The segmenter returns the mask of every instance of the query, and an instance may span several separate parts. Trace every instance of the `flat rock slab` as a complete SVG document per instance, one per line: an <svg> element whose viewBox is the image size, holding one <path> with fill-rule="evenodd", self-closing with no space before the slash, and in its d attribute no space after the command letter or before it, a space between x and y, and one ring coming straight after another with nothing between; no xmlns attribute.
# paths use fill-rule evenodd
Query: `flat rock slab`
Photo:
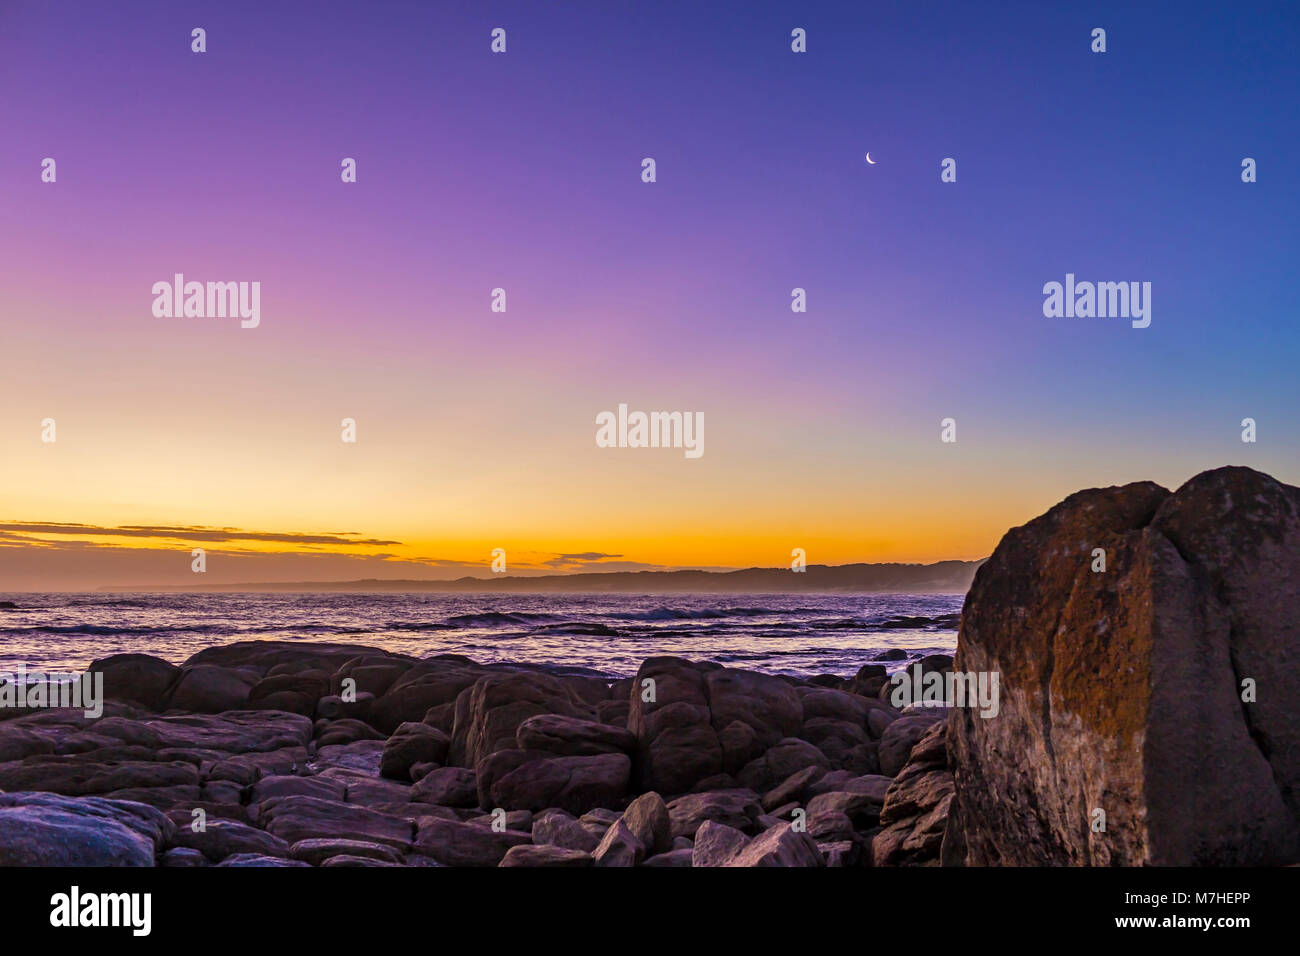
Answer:
<svg viewBox="0 0 1300 956"><path fill-rule="evenodd" d="M497 831L483 824L426 818L420 821L419 832L414 847L414 852L431 858L441 864L451 866L497 867L511 848L531 843L530 835L508 830Z"/></svg>
<svg viewBox="0 0 1300 956"><path fill-rule="evenodd" d="M498 866L503 867L541 867L584 868L593 866L593 856L586 852L550 845L532 845L522 844L512 847L506 854Z"/></svg>
<svg viewBox="0 0 1300 956"><path fill-rule="evenodd" d="M332 838L314 838L297 842L290 847L288 854L292 859L304 861L312 865L323 865L332 858L346 856L352 858L363 858L393 864L400 864L403 856L391 847L383 844L356 840Z"/></svg>
<svg viewBox="0 0 1300 956"><path fill-rule="evenodd" d="M306 796L285 796L266 801L261 805L260 819L267 831L292 844L312 838L339 838L381 843L404 851L411 846L415 826L408 820L376 812L364 807Z"/></svg>

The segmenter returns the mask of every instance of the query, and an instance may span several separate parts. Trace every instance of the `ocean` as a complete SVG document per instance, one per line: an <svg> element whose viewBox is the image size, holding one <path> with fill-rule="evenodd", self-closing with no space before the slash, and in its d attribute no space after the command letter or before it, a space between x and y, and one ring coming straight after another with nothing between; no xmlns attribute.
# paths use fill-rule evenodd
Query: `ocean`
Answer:
<svg viewBox="0 0 1300 956"><path fill-rule="evenodd" d="M525 662L564 672L629 677L646 656L672 655L771 673L850 676L883 651L901 647L912 658L929 653L953 653L963 594L944 594L543 595L395 593L0 593L15 609L0 609L0 664L50 671L83 670L92 660L119 652L149 653L178 664L202 648L244 640L322 641L362 644L420 657L443 653L460 653L482 663Z"/></svg>

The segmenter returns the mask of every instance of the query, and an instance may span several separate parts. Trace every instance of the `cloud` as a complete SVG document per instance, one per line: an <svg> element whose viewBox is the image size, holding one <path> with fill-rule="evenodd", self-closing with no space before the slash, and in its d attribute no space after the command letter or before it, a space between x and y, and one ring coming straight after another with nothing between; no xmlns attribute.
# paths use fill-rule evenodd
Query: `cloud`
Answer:
<svg viewBox="0 0 1300 956"><path fill-rule="evenodd" d="M540 566L556 568L572 566L582 566L590 563L603 561L609 559L622 558L621 554L608 554L597 552L585 552L573 554L559 554L547 560L540 562Z"/></svg>
<svg viewBox="0 0 1300 956"><path fill-rule="evenodd" d="M262 532L230 528L214 528L203 526L163 526L145 525L103 526L57 522L0 522L0 536L8 540L24 540L39 544L39 539L27 537L31 535L85 537L113 537L171 539L208 542L226 542L247 541L299 545L363 546L367 547L400 545L401 541L363 538L352 532L320 534Z"/></svg>

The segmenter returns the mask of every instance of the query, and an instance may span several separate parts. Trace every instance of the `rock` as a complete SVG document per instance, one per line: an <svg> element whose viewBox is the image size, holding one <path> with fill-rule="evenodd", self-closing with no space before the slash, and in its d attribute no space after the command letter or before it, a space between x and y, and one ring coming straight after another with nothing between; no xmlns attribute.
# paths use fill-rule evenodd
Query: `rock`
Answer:
<svg viewBox="0 0 1300 956"><path fill-rule="evenodd" d="M832 841L818 840L817 845L827 867L854 867L863 865L864 856L861 844L854 840L845 839Z"/></svg>
<svg viewBox="0 0 1300 956"><path fill-rule="evenodd" d="M351 718L344 718L325 722L315 739L319 747L339 745L348 745L364 741L384 741L385 737L364 721ZM369 747L363 752L370 753ZM375 749L384 750L382 746Z"/></svg>
<svg viewBox="0 0 1300 956"><path fill-rule="evenodd" d="M195 800L200 777L195 764L177 761L97 761L86 755L38 755L0 765L0 789L7 791L47 791L71 796L100 795L119 790L182 786L192 786Z"/></svg>
<svg viewBox="0 0 1300 956"><path fill-rule="evenodd" d="M883 790L875 793L835 791L812 797L807 807L808 817L812 818L827 812L832 812L846 815L858 829L867 829L874 826L878 823L885 796Z"/></svg>
<svg viewBox="0 0 1300 956"><path fill-rule="evenodd" d="M387 780L364 778L357 778L347 784L345 802L367 806L389 805L409 803L413 787L408 783L403 783Z"/></svg>
<svg viewBox="0 0 1300 956"><path fill-rule="evenodd" d="M766 792L799 770L814 767L823 771L830 770L830 763L822 752L806 741L795 738L784 738L764 752L762 756L747 764L736 777L742 786L755 791Z"/></svg>
<svg viewBox="0 0 1300 956"><path fill-rule="evenodd" d="M672 847L672 824L666 804L660 795L654 792L650 792L641 795L631 802L622 815L622 821L645 847L648 855L668 852Z"/></svg>
<svg viewBox="0 0 1300 956"><path fill-rule="evenodd" d="M529 834L532 828L533 814L526 810L501 812L501 808L497 808L492 811L473 818L471 822L483 825L491 826L495 824L502 825L507 829Z"/></svg>
<svg viewBox="0 0 1300 956"><path fill-rule="evenodd" d="M789 802L804 803L807 789L818 780L825 776L827 772L823 767L813 765L794 772L781 783L762 797L762 808L770 811Z"/></svg>
<svg viewBox="0 0 1300 956"><path fill-rule="evenodd" d="M949 719L956 788L949 825L954 848L944 859L978 865L1257 865L1300 860L1300 714L1300 668L1294 666L1300 631L1300 490L1246 468L1224 468L1198 475L1172 494L1150 483L1080 492L1005 537L977 574L962 615L956 670L1000 674L1000 710L995 720L963 707ZM1104 834L1090 828L1096 808L1107 813ZM1259 687L1258 700L1242 701L1244 679ZM1097 548L1106 552L1106 572L1091 571Z"/></svg>
<svg viewBox="0 0 1300 956"><path fill-rule="evenodd" d="M620 699L601 701L597 703L597 719L604 724L612 725L626 729L628 717L630 713L631 705L627 695L628 691L624 691L624 696Z"/></svg>
<svg viewBox="0 0 1300 956"><path fill-rule="evenodd" d="M210 665L250 669L262 677L273 671L279 673L318 670L333 672L359 656L382 657L389 660L413 662L412 658L391 654L362 646L325 642L250 640L207 648L197 653L184 662L183 666Z"/></svg>
<svg viewBox="0 0 1300 956"><path fill-rule="evenodd" d="M948 769L948 756L946 744L947 724L933 724L913 748L907 763L887 789L879 817L881 828L871 839L870 849L873 866L922 866L939 864L953 795L953 778Z"/></svg>
<svg viewBox="0 0 1300 956"><path fill-rule="evenodd" d="M852 840L858 831L853 821L846 813L834 808L824 808L815 813L809 812L807 822L807 833L820 843L831 841ZM878 807L876 819L878 820Z"/></svg>
<svg viewBox="0 0 1300 956"><path fill-rule="evenodd" d="M804 725L810 720L819 718L847 722L860 728L864 727L868 716L872 709L881 709L887 707L879 701L856 694L833 689L821 688L797 688L802 706Z"/></svg>
<svg viewBox="0 0 1300 956"><path fill-rule="evenodd" d="M529 760L490 783L488 803L481 805L538 811L553 807L579 814L598 806L611 806L620 802L626 794L631 770L631 761L624 753L591 756L559 757Z"/></svg>
<svg viewBox="0 0 1300 956"><path fill-rule="evenodd" d="M637 739L624 728L578 718L546 713L530 717L520 723L516 731L516 742L519 749L545 751L564 756L588 756L613 753L624 754L634 751Z"/></svg>
<svg viewBox="0 0 1300 956"><path fill-rule="evenodd" d="M537 815L533 822L531 833L534 844L554 845L566 849L581 851L590 854L599 845L603 835L603 830L598 831L584 826L572 815L562 810L549 809Z"/></svg>
<svg viewBox="0 0 1300 956"><path fill-rule="evenodd" d="M653 657L642 663L633 683L628 728L637 738L638 789L670 794L684 793L708 777L737 771L757 755L800 730L803 716L802 706L793 687L781 678L699 664L672 657ZM647 681L654 681L655 701L645 701L641 692Z"/></svg>
<svg viewBox="0 0 1300 956"><path fill-rule="evenodd" d="M409 772L409 779L414 782L418 782L431 772L440 768L439 764L432 762L419 762L412 765Z"/></svg>
<svg viewBox="0 0 1300 956"><path fill-rule="evenodd" d="M248 705L249 695L255 680L243 672L230 668L211 665L183 666L166 701L166 707L170 709L201 713L217 713L244 709Z"/></svg>
<svg viewBox="0 0 1300 956"><path fill-rule="evenodd" d="M445 762L451 737L436 728L425 723L407 722L400 725L384 745L380 766L380 774L391 779L406 780L411 779L411 769L415 764L425 762L441 764Z"/></svg>
<svg viewBox="0 0 1300 956"><path fill-rule="evenodd" d="M820 867L826 865L817 843L806 832L794 831L792 823L784 823L765 831L753 839L738 853L722 865L729 867Z"/></svg>
<svg viewBox="0 0 1300 956"><path fill-rule="evenodd" d="M877 753L878 745L869 735L865 727L852 722L830 718L818 717L805 721L800 737L811 744L822 754L830 767L852 770L859 773L875 773L879 768Z"/></svg>
<svg viewBox="0 0 1300 956"><path fill-rule="evenodd" d="M362 868L387 867L402 867L404 863L378 859L369 856L346 854L340 854L324 860L319 866L324 867L339 867Z"/></svg>
<svg viewBox="0 0 1300 956"><path fill-rule="evenodd" d="M219 780L211 780L202 785L200 797L201 801L208 803L218 803L239 804L242 798L243 788L239 785L231 781Z"/></svg>
<svg viewBox="0 0 1300 956"><path fill-rule="evenodd" d="M288 858L267 856L254 853L240 853L226 858L215 865L221 867L304 867L310 864Z"/></svg>
<svg viewBox="0 0 1300 956"><path fill-rule="evenodd" d="M330 695L320 698L317 702L315 716L322 719L332 720L350 717L365 720L369 715L372 704L375 699L374 695L367 692L358 692L353 699L346 701L339 695Z"/></svg>
<svg viewBox="0 0 1300 956"><path fill-rule="evenodd" d="M250 785L265 776L284 776L297 774L307 768L308 760L306 747L288 747L267 753L239 754L218 760L206 768L207 784L216 781L229 781L245 786Z"/></svg>
<svg viewBox="0 0 1300 956"><path fill-rule="evenodd" d="M331 859L343 856L354 858L362 858L389 863L398 864L402 863L402 855L390 846L374 842L334 838L311 838L294 843L288 850L288 855L293 859L303 861L314 866L322 865Z"/></svg>
<svg viewBox="0 0 1300 956"><path fill-rule="evenodd" d="M906 652L898 648L892 648L884 651L880 652L873 656L872 661L895 661L906 660L907 656Z"/></svg>
<svg viewBox="0 0 1300 956"><path fill-rule="evenodd" d="M691 867L693 863L693 852L690 846L651 856L644 860L641 866L654 868Z"/></svg>
<svg viewBox="0 0 1300 956"><path fill-rule="evenodd" d="M696 833L692 851L691 865L695 867L720 867L725 865L750 843L750 837L739 830L712 820L703 822Z"/></svg>
<svg viewBox="0 0 1300 956"><path fill-rule="evenodd" d="M746 832L755 832L756 821L762 810L755 792L742 789L734 789L684 795L667 803L674 836L694 836L701 824L708 820L716 821Z"/></svg>
<svg viewBox="0 0 1300 956"><path fill-rule="evenodd" d="M275 797L286 796L309 796L339 802L344 801L346 790L346 782L331 777L317 776L306 777L287 775L263 777L253 785L249 798L249 804L256 804Z"/></svg>
<svg viewBox="0 0 1300 956"><path fill-rule="evenodd" d="M159 810L140 804L94 797L74 798L55 794L20 792L0 794L0 866L154 866L156 853L174 833L174 826Z"/></svg>
<svg viewBox="0 0 1300 956"><path fill-rule="evenodd" d="M0 723L0 762L19 761L31 755L53 754L55 747L53 734L43 733L23 725L22 718Z"/></svg>
<svg viewBox="0 0 1300 956"><path fill-rule="evenodd" d="M163 709L163 704L170 689L180 675L180 669L167 661L146 654L127 653L113 655L93 661L88 668L89 673L103 675L104 696L108 699L129 701L155 711Z"/></svg>
<svg viewBox="0 0 1300 956"><path fill-rule="evenodd" d="M386 657L372 654L367 654L348 661L338 668L331 679L330 692L338 695L344 688L343 680L349 679L353 682L352 689L358 696L364 693L375 697L385 694L403 675L413 668L407 661L395 661Z"/></svg>
<svg viewBox="0 0 1300 956"><path fill-rule="evenodd" d="M376 812L364 807L306 796L286 796L269 799L259 806L259 822L264 823L266 830L290 844L313 838L339 838L382 843L404 851L410 847L413 833L412 823L408 820Z"/></svg>
<svg viewBox="0 0 1300 956"><path fill-rule="evenodd" d="M620 818L612 824L592 855L596 867L632 867L640 863L646 856L646 847Z"/></svg>
<svg viewBox="0 0 1300 956"><path fill-rule="evenodd" d="M190 868L207 866L208 862L202 853L197 850L184 847L174 847L163 854L159 862L160 867Z"/></svg>
<svg viewBox="0 0 1300 956"><path fill-rule="evenodd" d="M200 802L200 788L192 785L173 785L173 786L150 788L128 788L110 791L103 795L111 799L143 803L165 811L178 804L190 807Z"/></svg>
<svg viewBox="0 0 1300 956"><path fill-rule="evenodd" d="M253 685L248 696L248 706L252 709L277 710L295 713L310 717L315 713L318 700L329 694L329 676L317 670L305 673L267 676Z"/></svg>
<svg viewBox="0 0 1300 956"><path fill-rule="evenodd" d="M943 719L943 714L904 716L890 723L881 737L878 754L880 772L886 776L893 777L902 769L913 747L931 726Z"/></svg>
<svg viewBox="0 0 1300 956"><path fill-rule="evenodd" d="M414 847L415 851L448 866L498 866L510 848L531 842L529 835L508 830L496 831L488 826L424 817L420 823L418 836Z"/></svg>
<svg viewBox="0 0 1300 956"><path fill-rule="evenodd" d="M191 814L182 810L170 818L178 825L171 843L175 846L197 850L214 863L236 854L251 853L267 856L283 857L289 855L289 844L274 835L244 823L225 819L208 819L203 829L193 830Z"/></svg>
<svg viewBox="0 0 1300 956"><path fill-rule="evenodd" d="M277 712L233 712L212 715L192 714L152 718L138 725L156 736L156 747L198 748L244 755L279 752L289 748L305 746L312 738L312 725L310 720L302 716Z"/></svg>
<svg viewBox="0 0 1300 956"><path fill-rule="evenodd" d="M870 736L878 741L892 722L898 719L899 714L892 707L883 707L872 711L868 714L866 728Z"/></svg>
<svg viewBox="0 0 1300 956"><path fill-rule="evenodd" d="M318 772L333 768L341 768L359 771L369 776L378 777L384 742L380 740L360 740L351 743L320 746L309 766Z"/></svg>
<svg viewBox="0 0 1300 956"><path fill-rule="evenodd" d="M606 829L621 817L621 813L605 808L597 808L581 815L578 819L581 824L597 828L599 835L603 836Z"/></svg>
<svg viewBox="0 0 1300 956"><path fill-rule="evenodd" d="M479 800L476 771L458 767L445 767L430 772L423 777L411 788L410 799L414 801L452 807L477 807Z"/></svg>
<svg viewBox="0 0 1300 956"><path fill-rule="evenodd" d="M368 716L376 727L386 733L392 733L401 723L421 721L430 708L455 702L461 693L474 685L484 674L484 668L465 658L454 655L441 655L418 663L403 672L368 708ZM466 759L463 750L453 756L454 763L463 764L476 762L477 758ZM513 742L513 727L509 735Z"/></svg>
<svg viewBox="0 0 1300 956"><path fill-rule="evenodd" d="M529 718L541 714L557 714L563 716L587 718L594 715L594 709L576 696L564 681L547 673L505 672L481 676L457 698L450 759L454 764L474 765L487 756L503 749L515 749L519 726Z"/></svg>
<svg viewBox="0 0 1300 956"><path fill-rule="evenodd" d="M548 867L581 868L592 866L594 861L590 853L551 845L534 845L520 844L508 850L499 865L501 867Z"/></svg>

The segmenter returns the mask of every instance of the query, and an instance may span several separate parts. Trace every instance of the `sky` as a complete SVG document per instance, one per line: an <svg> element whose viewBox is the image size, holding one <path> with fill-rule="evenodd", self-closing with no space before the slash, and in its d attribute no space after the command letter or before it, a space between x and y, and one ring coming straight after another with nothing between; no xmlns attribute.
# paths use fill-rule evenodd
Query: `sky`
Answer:
<svg viewBox="0 0 1300 956"><path fill-rule="evenodd" d="M1078 489L1150 479L1172 488L1206 468L1243 463L1300 485L1295 274L1300 162L1300 13L1293 4L791 3L367 3L138 2L125 5L0 0L0 591L193 582L191 548L208 550L205 583L487 575L493 549L505 549L511 573L638 568L783 566L802 547L810 563L978 559L1004 534ZM705 450L598 447L595 416L619 407L703 414ZM1151 282L1151 321L1044 316L1044 283L1077 280ZM180 272L190 281L260 282L260 320L155 316L153 286ZM792 289L806 289L807 312L792 312ZM807 53L791 51L793 29L806 30ZM1240 440L1245 417L1257 421L1257 442ZM491 52L493 28L506 30L506 52ZM356 159L356 182L341 181L343 158ZM1257 182L1242 182L1243 158L1256 160ZM943 159L956 159L956 182L941 182ZM956 442L940 441L943 419L956 420ZM193 28L206 30L206 52L191 51ZM491 311L494 288L506 289L506 312ZM356 421L356 442L341 440L343 418ZM43 159L56 160L56 181L42 182Z"/></svg>

